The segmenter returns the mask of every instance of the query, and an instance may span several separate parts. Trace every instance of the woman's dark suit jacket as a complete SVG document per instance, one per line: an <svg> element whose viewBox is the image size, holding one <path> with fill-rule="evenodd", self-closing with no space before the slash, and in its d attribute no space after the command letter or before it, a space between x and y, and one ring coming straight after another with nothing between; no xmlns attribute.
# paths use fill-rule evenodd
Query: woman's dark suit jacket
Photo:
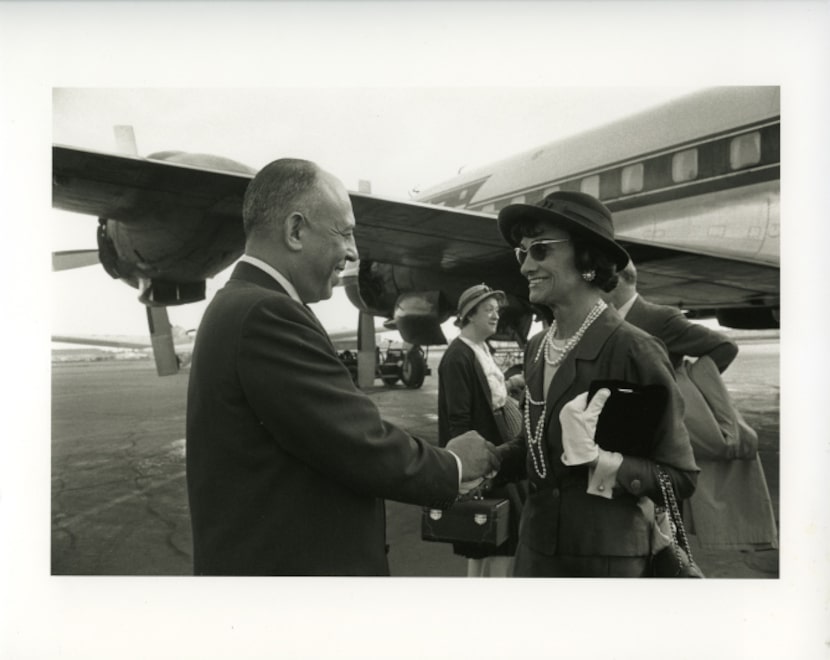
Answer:
<svg viewBox="0 0 830 660"><path fill-rule="evenodd" d="M654 469L655 462L665 466L681 498L693 492L697 471L687 433L683 423L683 405L674 377L674 372L660 343L648 334L623 321L615 309L607 308L591 326L579 343L560 365L549 387L543 441L547 476L543 480L535 471L524 442L516 444L505 461L525 459L531 494L525 504L519 541L539 553L551 556L613 556L642 557L650 554L651 509L637 505L640 496L661 499ZM587 493L588 466L566 466L560 461L563 450L559 414L563 405L587 390L594 379L623 380L642 385L661 384L669 391L667 409L659 425L652 455L646 458L625 455L618 472L613 500ZM539 333L530 340L525 357L525 375L528 395L537 401L543 400L544 355L534 360L545 333ZM532 405L530 422L535 431L543 407ZM524 568L517 563L515 573L520 576Z"/></svg>
<svg viewBox="0 0 830 660"><path fill-rule="evenodd" d="M341 363L324 329L307 307L291 299L275 280L255 266L241 262L207 308L197 336L190 373L187 415L187 481L193 533L194 569L195 574L248 575L387 575L384 498L443 509L455 500L459 481L455 457L384 422L372 401L355 387L346 367Z"/></svg>
<svg viewBox="0 0 830 660"><path fill-rule="evenodd" d="M497 446L506 442L506 427L498 423L492 408L490 388L484 372L473 349L459 338L450 343L439 364L439 443L443 448L451 438L471 430L477 431L487 440ZM511 501L511 526L515 527L511 536L514 540L501 546L496 554L512 555L515 551L515 540L521 509L522 491L514 485L506 486L505 473L501 472L495 481L495 486L484 495L493 498L508 497ZM493 553L472 545L454 544L455 553L478 559Z"/></svg>

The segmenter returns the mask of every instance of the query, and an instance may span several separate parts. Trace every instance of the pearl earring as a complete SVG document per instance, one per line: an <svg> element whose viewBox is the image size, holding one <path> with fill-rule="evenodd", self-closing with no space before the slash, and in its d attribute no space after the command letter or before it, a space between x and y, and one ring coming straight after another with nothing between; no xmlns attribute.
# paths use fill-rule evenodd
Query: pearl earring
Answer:
<svg viewBox="0 0 830 660"><path fill-rule="evenodd" d="M592 282L595 278L597 273L593 270L589 270L591 271L583 272L581 275L583 279L587 282Z"/></svg>

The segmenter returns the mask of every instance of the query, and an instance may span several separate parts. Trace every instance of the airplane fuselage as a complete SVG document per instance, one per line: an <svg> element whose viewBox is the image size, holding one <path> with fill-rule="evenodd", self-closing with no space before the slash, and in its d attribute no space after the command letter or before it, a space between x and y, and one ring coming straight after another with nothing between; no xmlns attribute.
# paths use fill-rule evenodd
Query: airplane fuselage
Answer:
<svg viewBox="0 0 830 660"><path fill-rule="evenodd" d="M780 130L779 88L775 87L716 88L563 141L559 141L471 172L421 193L418 201L493 213L512 203L535 203L556 190L582 191L600 198L614 213L617 236L779 266Z"/></svg>

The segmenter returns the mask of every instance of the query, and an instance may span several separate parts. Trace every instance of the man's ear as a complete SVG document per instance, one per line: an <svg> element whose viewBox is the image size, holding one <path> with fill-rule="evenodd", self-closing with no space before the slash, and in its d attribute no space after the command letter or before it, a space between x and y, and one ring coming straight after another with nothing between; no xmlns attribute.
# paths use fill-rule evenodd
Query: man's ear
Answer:
<svg viewBox="0 0 830 660"><path fill-rule="evenodd" d="M302 249L303 232L305 223L305 219L303 214L299 212L293 212L286 220L283 225L284 241L288 248L293 251L298 251Z"/></svg>

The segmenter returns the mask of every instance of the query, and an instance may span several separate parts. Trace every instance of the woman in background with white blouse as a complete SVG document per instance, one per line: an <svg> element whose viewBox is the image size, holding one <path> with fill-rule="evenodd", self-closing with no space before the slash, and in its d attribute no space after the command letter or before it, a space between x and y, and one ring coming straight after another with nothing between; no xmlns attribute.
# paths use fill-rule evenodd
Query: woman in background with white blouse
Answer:
<svg viewBox="0 0 830 660"><path fill-rule="evenodd" d="M486 341L497 332L500 310L507 302L504 293L481 284L469 288L459 297L457 324L461 329L459 336L451 342L439 365L439 444L443 447L454 436L473 429L497 446L514 439L521 429L521 416L516 402L509 397L504 376L493 358ZM498 481L504 481L503 475L498 475L495 487L487 491L486 496L495 498L506 497L511 500L510 522L512 531L510 540L495 550L487 550L470 544L454 543L454 552L468 557L468 577L503 577L509 575L521 508L520 489L514 484L498 486Z"/></svg>

